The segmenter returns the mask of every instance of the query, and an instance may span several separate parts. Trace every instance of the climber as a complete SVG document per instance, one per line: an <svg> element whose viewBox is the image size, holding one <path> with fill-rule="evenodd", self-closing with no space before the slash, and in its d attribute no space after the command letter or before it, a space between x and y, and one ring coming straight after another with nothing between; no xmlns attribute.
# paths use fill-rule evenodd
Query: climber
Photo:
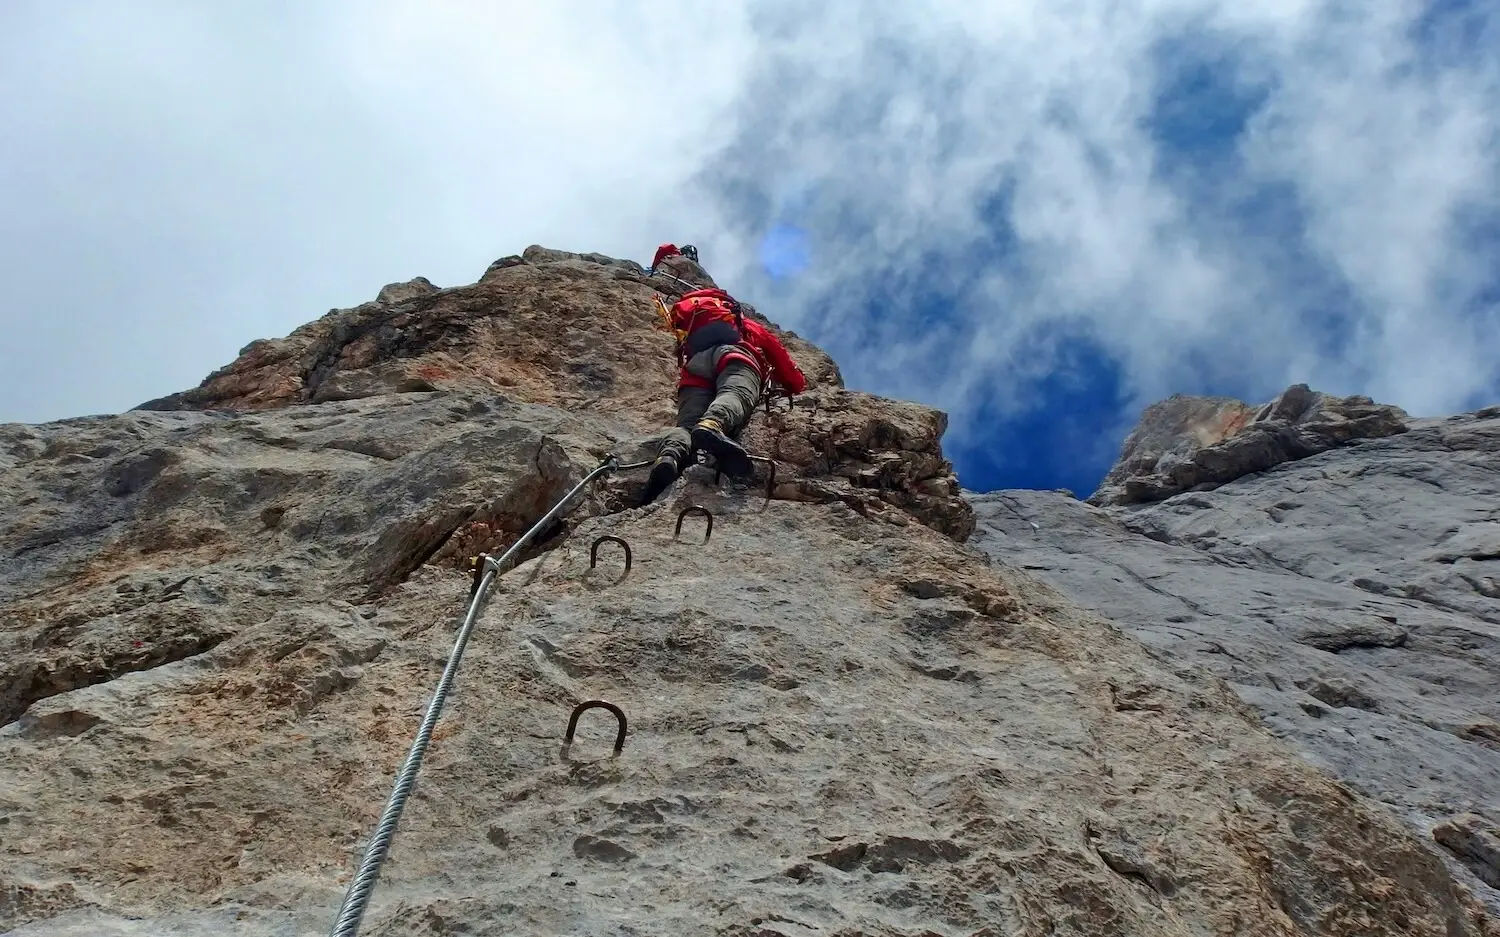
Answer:
<svg viewBox="0 0 1500 937"><path fill-rule="evenodd" d="M653 258L652 263L647 272L654 272L664 259L671 256L683 256L695 263L699 263L699 253L694 245L685 245L680 248L670 242L659 246Z"/></svg>
<svg viewBox="0 0 1500 937"><path fill-rule="evenodd" d="M743 316L739 304L728 293L714 287L689 291L669 307L659 296L655 298L662 325L676 336L679 370L677 426L667 434L650 474L641 502L648 505L678 478L694 450L700 449L714 456L716 467L732 477L748 477L752 469L750 458L734 437L744 428L768 383L777 384L791 396L806 390L806 379L785 348L769 329Z"/></svg>

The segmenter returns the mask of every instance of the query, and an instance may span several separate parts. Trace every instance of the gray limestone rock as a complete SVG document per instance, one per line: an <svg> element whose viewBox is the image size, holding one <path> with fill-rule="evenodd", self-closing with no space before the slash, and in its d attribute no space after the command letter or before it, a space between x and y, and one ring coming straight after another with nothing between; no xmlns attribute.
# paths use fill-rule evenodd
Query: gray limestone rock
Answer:
<svg viewBox="0 0 1500 937"><path fill-rule="evenodd" d="M1099 505L1153 502L1188 490L1206 490L1235 479L1361 439L1377 438L1405 432L1407 415L1397 407L1377 404L1362 395L1341 398L1312 391L1304 384L1297 384L1257 410L1233 399L1177 395L1147 408L1139 424L1123 444L1121 457L1088 501Z"/></svg>
<svg viewBox="0 0 1500 937"><path fill-rule="evenodd" d="M899 535L842 504L809 505L699 488L687 493L717 517L706 544L698 522L676 534L677 501L587 519L558 546L507 573L483 619L366 917L365 933L666 934L726 933L1195 935L1220 932L1492 935L1491 925L1414 836L1295 759L1204 672L1167 664L1104 623L923 527ZM340 604L330 583L262 618L250 596L219 590L244 624L238 633L196 657L49 698L0 734L0 757L14 780L1 797L3 875L32 898L8 919L22 937L182 933L309 934L327 926L439 668L468 587L463 575L428 568L370 607ZM586 713L571 746L558 747L572 705L598 697L622 705L631 723L623 752L613 755L614 722L602 713ZM633 544L633 567L589 562L589 543L606 534Z"/></svg>
<svg viewBox="0 0 1500 937"><path fill-rule="evenodd" d="M614 258L600 253L581 253L548 248L538 245L532 245L525 249L520 257L523 262L529 264L544 264L574 261L583 261L616 268L625 271L639 274L644 272L644 268L635 261ZM503 260L497 263L503 264L507 261Z"/></svg>
<svg viewBox="0 0 1500 937"><path fill-rule="evenodd" d="M1489 823L1481 816L1466 814L1445 821L1436 825L1433 831L1433 839L1451 852L1489 886L1500 889L1500 829Z"/></svg>
<svg viewBox="0 0 1500 937"><path fill-rule="evenodd" d="M377 296L376 302L381 304L392 305L414 299L431 295L441 290L424 277L417 277L408 281L389 284L382 288Z"/></svg>
<svg viewBox="0 0 1500 937"><path fill-rule="evenodd" d="M987 538L1026 538L1008 566L962 544L976 522L941 451L942 413L843 389L826 354L789 338L815 385L799 406L758 416L742 438L778 467L747 487L695 466L651 507L636 508L643 472L604 478L497 579L378 882L362 934L996 937L1000 935L1498 937L1500 929L1465 886L1492 864L1494 627L1487 596L1493 421L1456 421L1377 444L1438 445L1470 474L1428 468L1417 450L1388 482L1419 502L1376 538L1350 524L1340 484L1319 483L1278 521L1231 500L1241 481L1201 498L1240 519L1211 528L1181 500L1118 514L1059 499L1015 502L1045 523L987 521ZM0 891L0 932L46 937L326 934L441 671L472 587L466 559L507 548L605 455L649 456L647 434L670 422L670 338L653 330L652 287L629 262L534 248L474 286L434 291L409 283L248 350L197 388L139 412L0 429ZM586 712L570 745L561 739L575 705L599 698L619 704L630 720L622 752L606 712ZM1303 760L1325 765L1428 825L1408 824ZM1095 614L1037 578L1078 576ZM1277 467L1261 480L1335 465L1328 453ZM1369 555L1327 561L1344 543Z"/></svg>
<svg viewBox="0 0 1500 937"><path fill-rule="evenodd" d="M33 427L0 426L0 450L10 453L0 472L0 499L12 506L0 543L9 560L0 570L0 595L6 596L7 625L0 633L0 726L46 697L205 653L284 601L328 589L384 591L427 562L461 559L440 551L466 545L474 553L518 535L608 448L618 431L597 421L497 397L416 394L233 416L210 412L141 412ZM107 603L79 601L78 595L108 580Z"/></svg>
<svg viewBox="0 0 1500 937"><path fill-rule="evenodd" d="M1492 923L1416 835L1300 761L1205 672L1168 661L1018 570L992 569L981 555L922 525L893 526L839 501L811 505L694 477L645 510L606 484L496 585L374 895L363 933L631 934L1158 935L1335 933L1494 936ZM447 653L470 583L454 561L484 542L502 545L596 460L580 439L626 433L602 418L456 394L406 394L250 413L152 412L0 430L0 485L19 509L3 532L6 725L0 728L0 926L22 937L247 934L256 937L325 933ZM614 756L612 720L586 712L572 745L559 747L570 708L588 698L617 702L630 718L625 750ZM591 543L604 535L632 544L630 570L610 551L591 562ZM676 533L678 511L695 503L715 514L712 533L694 516Z"/></svg>
<svg viewBox="0 0 1500 937"><path fill-rule="evenodd" d="M1500 820L1500 577L1500 414L1412 421L1408 432L1287 462L1203 492L1184 492L1153 504L1102 508L1051 492L1007 491L971 496L979 521L973 542L999 561L1024 568L1178 660L1206 667L1228 683L1309 760L1377 799L1422 834L1458 813ZM1464 861L1445 851L1459 873L1498 910L1500 895Z"/></svg>

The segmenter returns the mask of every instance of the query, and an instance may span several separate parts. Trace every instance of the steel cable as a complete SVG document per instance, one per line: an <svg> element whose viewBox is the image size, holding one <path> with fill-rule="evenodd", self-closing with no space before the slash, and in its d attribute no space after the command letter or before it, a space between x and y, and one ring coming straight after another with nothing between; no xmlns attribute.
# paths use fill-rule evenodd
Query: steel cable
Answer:
<svg viewBox="0 0 1500 937"><path fill-rule="evenodd" d="M357 872L352 880L329 937L356 937L375 885L407 800L415 784L422 760L455 678L460 661L495 577L503 570L505 563L554 520L573 497L595 479L607 472L625 468L611 455L566 494L514 544L499 559L485 557L486 569L473 596L438 685L434 692L410 751L398 774L394 788Z"/></svg>

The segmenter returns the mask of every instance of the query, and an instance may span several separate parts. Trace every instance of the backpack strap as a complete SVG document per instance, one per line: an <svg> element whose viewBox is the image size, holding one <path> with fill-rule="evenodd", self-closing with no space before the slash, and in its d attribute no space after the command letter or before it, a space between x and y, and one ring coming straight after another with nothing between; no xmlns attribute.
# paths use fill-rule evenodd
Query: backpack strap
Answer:
<svg viewBox="0 0 1500 937"><path fill-rule="evenodd" d="M744 321L742 309L741 305L738 300L726 294L728 303L734 315L736 328L742 337L745 335Z"/></svg>

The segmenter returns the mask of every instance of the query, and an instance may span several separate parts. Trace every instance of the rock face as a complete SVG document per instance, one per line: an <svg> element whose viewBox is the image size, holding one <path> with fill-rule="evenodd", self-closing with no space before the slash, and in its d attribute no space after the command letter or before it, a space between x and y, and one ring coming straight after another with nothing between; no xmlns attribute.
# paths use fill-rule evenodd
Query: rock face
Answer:
<svg viewBox="0 0 1500 937"><path fill-rule="evenodd" d="M1303 756L1389 808L1425 839L1499 913L1500 830L1500 407L1448 419L1408 421L1404 432L1286 462L1206 491L1182 493L1153 504L1099 508L1058 493L1007 491L972 497L981 522L973 542L1001 562L1029 571L1182 663L1204 667L1229 683L1274 732L1294 744ZM1234 407L1214 403L1213 411L1234 414Z"/></svg>
<svg viewBox="0 0 1500 937"><path fill-rule="evenodd" d="M700 466L651 508L630 507L640 478L610 476L498 580L375 891L363 934L997 937L1001 935L1498 935L1500 928L1427 843L1386 810L1297 757L1217 677L1158 652L1019 569L994 566L964 541L973 521L940 452L941 413L843 390L822 354L794 339L794 352L819 382L805 405L757 419L745 439L778 461L775 486L719 484ZM438 291L417 280L247 353L198 389L119 416L0 428L0 490L13 509L0 529L0 777L0 929L28 937L325 934L445 659L470 589L462 558L506 545L605 455L647 451L672 379L649 358L648 287L628 262L535 249L493 265L476 287ZM1485 861L1492 843L1480 802L1442 828L1448 848ZM593 698L623 706L630 730L617 758L607 715L588 712L571 747L560 742L572 706ZM400 382L443 354L459 369L423 389ZM611 367L616 397L566 362ZM519 323L559 320L550 336Z"/></svg>
<svg viewBox="0 0 1500 937"><path fill-rule="evenodd" d="M1392 435L1406 431L1407 415L1397 407L1376 404L1365 396L1340 398L1311 391L1304 383L1287 388L1277 399L1256 409L1234 399L1177 395L1149 407L1123 446L1121 457L1088 501L1100 505L1158 501L1184 491L1211 489L1226 482L1358 440Z"/></svg>
<svg viewBox="0 0 1500 937"><path fill-rule="evenodd" d="M676 374L670 335L656 329L651 295L678 296L691 285L714 285L705 270L685 257L672 257L661 266L677 280L650 276L635 262L535 247L494 263L477 284L440 290L423 278L384 287L375 301L347 310L334 310L283 339L252 342L233 363L211 374L198 388L142 404L142 410L259 410L296 404L327 403L409 393L465 392L560 408L573 413L601 413L644 436L636 457L652 454L653 433L674 424ZM817 502L844 501L859 511L899 525L916 521L963 540L973 529L973 516L939 443L947 425L946 414L924 407L844 390L838 368L826 354L794 334L779 329L747 303L745 313L777 331L809 379L810 390L789 403L781 399L746 429L742 440L754 453L776 460L777 498Z"/></svg>

